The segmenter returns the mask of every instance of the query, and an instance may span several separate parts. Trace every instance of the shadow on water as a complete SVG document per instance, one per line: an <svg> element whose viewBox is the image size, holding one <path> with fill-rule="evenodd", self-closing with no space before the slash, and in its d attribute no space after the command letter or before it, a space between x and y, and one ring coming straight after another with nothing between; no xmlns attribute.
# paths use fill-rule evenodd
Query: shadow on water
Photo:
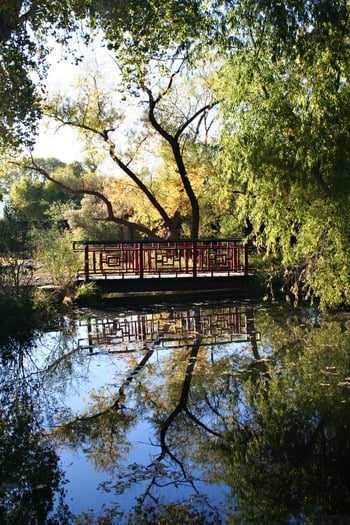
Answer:
<svg viewBox="0 0 350 525"><path fill-rule="evenodd" d="M238 304L221 301L131 309L80 310L70 317L58 318L55 327L35 333L25 343L14 340L1 348L0 520L5 524L158 524L350 524L350 317L348 313L320 316L311 309L291 309L286 306Z"/></svg>

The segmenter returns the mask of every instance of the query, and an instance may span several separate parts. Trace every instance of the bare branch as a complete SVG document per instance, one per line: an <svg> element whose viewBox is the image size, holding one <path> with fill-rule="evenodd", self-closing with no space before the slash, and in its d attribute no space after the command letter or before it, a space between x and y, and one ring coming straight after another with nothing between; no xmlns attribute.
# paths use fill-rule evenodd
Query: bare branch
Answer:
<svg viewBox="0 0 350 525"><path fill-rule="evenodd" d="M178 130L176 134L175 133L175 138L178 140L181 135L188 126L201 115L205 116L204 115L217 105L219 104L219 101L213 101L213 102L206 105L199 109L188 119L184 123Z"/></svg>
<svg viewBox="0 0 350 525"><path fill-rule="evenodd" d="M168 143L171 146L174 158L183 186L191 205L192 215L192 219L191 238L198 238L200 217L199 210L199 205L198 200L194 192L188 176L180 146L179 139L180 135L179 131L173 136L167 132L157 119L155 115L155 109L157 104L161 98L154 99L152 91L148 88L145 89L149 99L149 107L148 114L150 122L153 127ZM193 121L197 117L191 118L188 124ZM185 129L183 124L180 129Z"/></svg>

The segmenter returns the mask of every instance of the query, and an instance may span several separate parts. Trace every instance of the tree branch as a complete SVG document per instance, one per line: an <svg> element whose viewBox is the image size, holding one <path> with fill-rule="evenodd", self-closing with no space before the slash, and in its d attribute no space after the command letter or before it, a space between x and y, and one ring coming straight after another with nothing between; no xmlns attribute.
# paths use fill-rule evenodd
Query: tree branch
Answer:
<svg viewBox="0 0 350 525"><path fill-rule="evenodd" d="M100 136L109 148L109 153L110 157L117 166L130 178L147 198L153 207L157 210L170 234L171 238L176 238L177 236L176 228L173 220L162 206L154 195L138 176L130 167L130 162L126 164L116 153L116 147L114 142L110 137L110 133L115 131L117 128L106 129L101 131L91 126L82 123L65 120L55 115L47 115L54 118L63 124L84 130ZM154 233L151 230L143 228L144 233L145 232L151 233L151 237L155 237ZM101 199L105 201L108 200L105 196ZM110 219L116 222L116 218ZM132 225L136 223L128 223L128 225Z"/></svg>
<svg viewBox="0 0 350 525"><path fill-rule="evenodd" d="M95 197L104 203L107 212L106 216L103 220L115 223L116 224L130 228L135 231L138 231L145 234L150 238L156 239L159 238L152 230L141 224L137 223L118 217L114 213L113 206L110 200L102 193L98 191L85 188L74 188L52 177L47 170L37 164L32 157L32 165L24 165L24 168L38 172L48 180L58 185L70 193L77 195L90 195ZM15 163L13 164L20 165L19 163Z"/></svg>
<svg viewBox="0 0 350 525"><path fill-rule="evenodd" d="M181 150L179 140L181 134L184 130L196 117L194 115L184 123L178 130L174 136L168 133L155 116L155 109L158 102L162 99L160 94L157 99L154 99L152 91L148 88L144 87L145 90L148 96L149 102L149 107L148 114L150 122L153 127L168 143L171 147L176 165L185 191L191 205L192 217L191 238L198 238L200 217L198 200L194 192L188 176Z"/></svg>
<svg viewBox="0 0 350 525"><path fill-rule="evenodd" d="M203 115L203 116L221 102L217 101L212 101L214 102L208 104L204 106L198 110L179 128L174 137L177 141L178 140L180 136L189 125L197 118L201 115Z"/></svg>

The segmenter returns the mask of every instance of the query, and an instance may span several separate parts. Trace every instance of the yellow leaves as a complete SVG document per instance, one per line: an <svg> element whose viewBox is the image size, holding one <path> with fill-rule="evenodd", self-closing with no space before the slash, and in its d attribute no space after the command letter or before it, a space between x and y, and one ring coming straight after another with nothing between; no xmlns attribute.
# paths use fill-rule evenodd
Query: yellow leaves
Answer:
<svg viewBox="0 0 350 525"><path fill-rule="evenodd" d="M105 186L104 190L112 203L117 215L125 218L129 218L133 217L137 208L140 197L140 193L135 186L131 184L129 180L125 177L118 178L118 179L110 177L110 178L105 179Z"/></svg>

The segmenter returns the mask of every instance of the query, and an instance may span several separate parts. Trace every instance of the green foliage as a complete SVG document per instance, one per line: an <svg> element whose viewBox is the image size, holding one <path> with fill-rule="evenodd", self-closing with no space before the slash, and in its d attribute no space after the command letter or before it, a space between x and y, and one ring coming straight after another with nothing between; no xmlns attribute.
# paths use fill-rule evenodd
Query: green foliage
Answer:
<svg viewBox="0 0 350 525"><path fill-rule="evenodd" d="M289 287L296 296L313 296L320 299L322 307L335 306L349 301L350 282L348 257L350 236L346 219L349 215L350 161L349 49L347 44L349 33L347 6L342 2L324 3L318 8L317 2L287 2L277 8L269 3L247 1L231 12L232 24L241 23L240 41L234 43L222 72L219 90L223 99L222 168L227 177L226 181L237 193L231 204L238 209L242 224L249 219L257 245L278 256Z"/></svg>
<svg viewBox="0 0 350 525"><path fill-rule="evenodd" d="M35 323L33 316L33 309L32 296L21 297L14 297L10 290L10 295L4 296L0 294L0 344L5 345L15 337L19 339L24 338L30 333Z"/></svg>
<svg viewBox="0 0 350 525"><path fill-rule="evenodd" d="M4 174L4 185L9 194L5 209L6 215L11 217L13 220L26 221L30 223L34 221L64 220L64 211L68 209L74 209L80 201L80 197L73 195L60 185L50 180L46 180L42 176L24 169L18 169ZM66 165L57 159L47 159L40 162L49 172L54 177L63 182L72 181L79 179L83 168L79 163Z"/></svg>
<svg viewBox="0 0 350 525"><path fill-rule="evenodd" d="M77 288L75 292L75 299L79 304L84 305L90 304L96 301L99 296L98 288L95 282L88 282L84 283L81 283Z"/></svg>
<svg viewBox="0 0 350 525"><path fill-rule="evenodd" d="M114 165L116 177L102 177L97 170L85 176L76 191L86 195L83 204L85 209L92 205L91 211L97 220L94 226L89 219L89 231L101 228L102 221L111 222L149 236L170 236L175 238L182 234L180 221L186 219L189 225L190 236L199 237L199 212L198 197L206 175L204 166L209 165L205 158L205 146L203 137L210 118L209 114L214 104L210 91L205 83L180 98L179 93L188 84L201 84L197 73L180 67L176 74L167 77L163 74L161 66L157 64L152 67L159 77L159 86L151 89L152 79L147 77L137 84L139 94L143 93L148 99L145 108L136 107L135 101L127 106L119 95L114 83L101 82L99 71L89 75L90 83L85 78L73 96L66 99L63 93L48 102L51 115L57 120L78 129L89 146L89 152L99 161L101 153L109 156ZM87 214L74 211L70 218L77 223ZM152 154L162 156L155 164ZM115 75L116 82L120 82L120 77ZM37 166L39 173L44 172ZM123 178L117 176L122 172Z"/></svg>
<svg viewBox="0 0 350 525"><path fill-rule="evenodd" d="M14 323L14 329L19 317L25 319L31 307L33 292L33 267L28 258L31 254L30 236L28 230L21 225L3 218L0 222L0 294L1 308L5 311L18 312L13 317L6 315L2 318L3 324Z"/></svg>
<svg viewBox="0 0 350 525"><path fill-rule="evenodd" d="M15 391L9 380L1 395L2 416L0 422L0 518L3 525L44 523L48 525L57 525L70 522L70 514L63 503L63 474L59 467L58 457L52 445L48 443L44 431L41 427L35 405L35 399L26 394L24 389L21 393L18 379ZM22 354L12 360L23 359ZM19 348L18 353L23 354L23 348Z"/></svg>
<svg viewBox="0 0 350 525"><path fill-rule="evenodd" d="M146 510L137 511L132 515L128 515L128 525L177 525L181 523L181 525L222 525L223 523L213 510L207 513L201 512L193 507L191 503L183 502L178 503L164 504L159 504L156 506L149 506Z"/></svg>
<svg viewBox="0 0 350 525"><path fill-rule="evenodd" d="M171 67L171 63L174 59L185 55L190 56L190 51L194 56L194 47L200 45L200 37L208 26L206 22L206 2L195 0L161 0L156 3L148 0L132 0L126 3L122 3L117 0L109 2L94 3L91 10L93 25L103 30L110 49L115 50L123 65L123 74L128 81L141 79L153 59L162 59L165 68Z"/></svg>
<svg viewBox="0 0 350 525"><path fill-rule="evenodd" d="M9 148L21 146L32 147L37 129L38 120L41 115L41 101L43 82L47 69L46 59L51 47L52 38L58 43L67 43L73 33L82 32L79 20L86 15L88 5L80 0L15 0L1 2L0 9L0 55L1 59L0 76L0 86L2 95L0 103L1 114L0 129L0 153Z"/></svg>
<svg viewBox="0 0 350 525"><path fill-rule="evenodd" d="M81 58L72 41L72 35L80 34L86 43L90 41L94 30L103 30L109 47L124 55L125 67L125 76L130 79L130 72L143 70L142 64L148 63L156 54L164 56L169 48L173 48L173 54L190 47L193 35L198 35L202 16L199 4L196 0L182 0L162 1L155 4L146 0L142 1L120 2L116 0L95 2L78 0L29 1L17 0L13 2L2 2L0 6L0 55L1 59L0 78L1 93L0 152L11 145L16 146L21 145L32 146L37 123L41 113L40 101L41 97L40 84L45 77L47 66L46 60L52 40L60 44L68 44L69 53L78 63Z"/></svg>
<svg viewBox="0 0 350 525"><path fill-rule="evenodd" d="M63 292L68 290L73 287L76 279L76 275L81 263L80 264L79 254L73 251L72 244L72 237L69 231L62 232L58 229L52 228L49 230L37 232L36 242L37 246L37 257L41 264L43 269L47 274L59 291Z"/></svg>
<svg viewBox="0 0 350 525"><path fill-rule="evenodd" d="M39 104L36 97L36 87L29 75L32 64L30 44L26 41L25 37L20 37L15 44L15 38L7 44L0 43L0 55L2 59L2 63L0 69L0 89L2 94L1 101L0 140L0 153L11 146L18 146L21 142L28 146L33 145L33 138L36 123L39 118L41 113Z"/></svg>
<svg viewBox="0 0 350 525"><path fill-rule="evenodd" d="M74 232L75 239L104 240L119 240L123 239L123 232L122 228L114 223L104 220L105 216L104 211L99 204L97 199L89 196L82 198L80 208L67 210L64 214L69 223L70 227Z"/></svg>
<svg viewBox="0 0 350 525"><path fill-rule="evenodd" d="M39 292L37 286L36 261L32 258L34 253L33 230L25 223L4 219L0 223L1 240L0 245L0 311L1 315L0 330L2 337L6 340L14 336L19 337L19 334L26 334L31 331L36 324L36 316L48 313L53 308L52 298Z"/></svg>
<svg viewBox="0 0 350 525"><path fill-rule="evenodd" d="M30 233L26 225L6 218L4 219L0 219L0 257L14 257L18 259L24 259L31 256L31 242Z"/></svg>
<svg viewBox="0 0 350 525"><path fill-rule="evenodd" d="M33 269L30 263L14 257L9 256L0 258L0 296L2 296L23 301L29 301L32 295L33 277Z"/></svg>
<svg viewBox="0 0 350 525"><path fill-rule="evenodd" d="M240 1L164 0L155 3L148 0L84 2L77 0L26 2L4 2L0 8L1 103L0 146L32 145L37 117L41 114L39 86L44 75L49 36L58 42L66 44L76 30L86 43L97 29L103 42L113 52L124 79L113 92L102 93L84 83L84 93L75 104L71 97L60 97L61 121L82 125L85 133L93 131L104 140L119 167L128 172L133 154L127 160L111 139L112 133L123 126L118 104L108 104L122 90L124 98L140 94L143 89L154 98L153 115L162 127L162 137L177 154L177 173L181 174L186 196L180 194L181 202L178 207L175 199L164 204L144 184L153 177L153 168L146 173L132 172L132 181L145 195L156 211L157 217L149 216L149 224L140 226L138 231L150 237L156 230L161 218L172 235L199 234L198 199L192 191L185 148L190 143L195 144L199 137L196 119L184 128L182 118L192 114L196 103L209 100L190 75L193 68L210 93L212 81L203 67L203 56L215 56L212 76L217 82L215 95L222 103L221 116L216 122L214 135L221 133L211 160L219 153L219 168L208 171L207 177L214 180L201 187L202 231L205 235L233 235L246 230L265 255L278 261L271 273L283 278L286 291L296 299L305 297L318 300L323 308L337 306L350 301L349 253L350 237L347 221L350 205L349 195L350 179L349 5L344 1L325 2L294 0L285 2L244 0ZM42 213L48 194L44 198L35 186L25 188L20 185L12 192L29 196L27 204L20 198L19 210L29 214ZM187 81L176 85L177 98L168 98L180 60ZM123 225L124 215L114 215L110 206L108 220ZM187 212L187 198L191 201L194 227ZM133 133L136 152L144 140ZM186 82L189 105L185 108L183 90ZM72 54L78 62L81 58L71 46ZM97 226L94 237L104 236ZM38 74L38 84L34 83L33 69ZM165 182L157 191L164 195ZM133 214L144 217L146 209ZM212 127L205 122L205 133ZM111 204L104 199L101 207ZM205 113L198 118L203 124ZM187 163L183 171L182 160Z"/></svg>
<svg viewBox="0 0 350 525"><path fill-rule="evenodd" d="M345 523L350 509L349 487L350 479L346 466L350 458L347 444L349 440L348 410L350 402L349 363L349 315L342 313L335 317L318 317L318 313L291 309L289 315L276 305L273 309L257 312L256 326L265 336L252 353L241 360L239 370L234 374L231 395L231 416L234 422L228 430L221 445L222 458L217 460L223 467L223 479L231 484L233 493L237 496L237 514L232 517L232 523L243 524L286 524L291 517L304 523Z"/></svg>

